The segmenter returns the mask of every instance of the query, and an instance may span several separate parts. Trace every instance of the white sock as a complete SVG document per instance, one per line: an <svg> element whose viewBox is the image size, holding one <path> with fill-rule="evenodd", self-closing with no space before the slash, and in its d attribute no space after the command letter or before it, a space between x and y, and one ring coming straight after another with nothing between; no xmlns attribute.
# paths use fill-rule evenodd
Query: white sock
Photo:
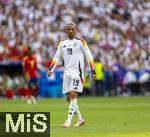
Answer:
<svg viewBox="0 0 150 137"><path fill-rule="evenodd" d="M82 118L80 111L79 112L79 108L77 104L76 111L75 111L77 115L79 121L83 119Z"/></svg>
<svg viewBox="0 0 150 137"><path fill-rule="evenodd" d="M71 99L70 102L68 115L67 122L70 123L71 123L71 121L74 115L74 113L77 107L77 99Z"/></svg>

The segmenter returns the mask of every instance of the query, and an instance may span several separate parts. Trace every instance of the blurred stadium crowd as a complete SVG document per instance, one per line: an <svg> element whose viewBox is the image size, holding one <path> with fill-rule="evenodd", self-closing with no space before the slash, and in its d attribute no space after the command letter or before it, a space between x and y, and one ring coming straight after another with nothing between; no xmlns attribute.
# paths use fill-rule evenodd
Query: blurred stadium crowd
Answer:
<svg viewBox="0 0 150 137"><path fill-rule="evenodd" d="M106 72L109 71L118 72L123 69L130 71L137 71L144 72L150 71L150 0L0 0L0 62L11 61L22 61L24 56L27 51L27 47L31 47L35 52L37 59L39 69L44 69L48 67L53 56L57 48L59 41L65 38L64 28L67 22L73 21L76 22L78 29L78 37L83 37L87 41L92 52L95 58L100 60L103 65ZM122 84L124 78L120 78L120 83Z"/></svg>

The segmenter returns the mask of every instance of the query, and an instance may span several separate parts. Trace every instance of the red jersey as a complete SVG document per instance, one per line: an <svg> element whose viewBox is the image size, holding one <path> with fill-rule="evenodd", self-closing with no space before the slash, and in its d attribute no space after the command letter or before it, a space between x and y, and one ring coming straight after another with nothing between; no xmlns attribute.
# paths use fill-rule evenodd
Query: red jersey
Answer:
<svg viewBox="0 0 150 137"><path fill-rule="evenodd" d="M30 79L31 78L36 78L36 74L37 66L36 61L36 57L34 56L28 57L30 56L26 56L26 58L25 56L23 60L23 64L25 71L25 73L26 77Z"/></svg>

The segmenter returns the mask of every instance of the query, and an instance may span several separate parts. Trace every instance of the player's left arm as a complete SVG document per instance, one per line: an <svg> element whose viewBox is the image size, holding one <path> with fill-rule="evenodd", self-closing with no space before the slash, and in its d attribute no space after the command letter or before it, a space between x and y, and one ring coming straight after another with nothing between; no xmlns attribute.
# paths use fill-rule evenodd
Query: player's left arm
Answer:
<svg viewBox="0 0 150 137"><path fill-rule="evenodd" d="M81 39L82 45L81 47L84 54L85 55L89 65L92 75L92 79L95 80L96 76L95 74L94 61L90 50L88 46L86 41L83 39Z"/></svg>

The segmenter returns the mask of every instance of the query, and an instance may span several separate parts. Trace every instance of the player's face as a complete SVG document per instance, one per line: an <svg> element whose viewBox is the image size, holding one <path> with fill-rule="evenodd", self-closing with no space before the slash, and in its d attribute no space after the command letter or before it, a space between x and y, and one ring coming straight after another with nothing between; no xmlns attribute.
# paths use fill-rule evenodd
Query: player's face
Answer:
<svg viewBox="0 0 150 137"><path fill-rule="evenodd" d="M66 27L66 32L69 38L71 39L75 37L76 31L76 27L73 25L69 25L67 26Z"/></svg>

